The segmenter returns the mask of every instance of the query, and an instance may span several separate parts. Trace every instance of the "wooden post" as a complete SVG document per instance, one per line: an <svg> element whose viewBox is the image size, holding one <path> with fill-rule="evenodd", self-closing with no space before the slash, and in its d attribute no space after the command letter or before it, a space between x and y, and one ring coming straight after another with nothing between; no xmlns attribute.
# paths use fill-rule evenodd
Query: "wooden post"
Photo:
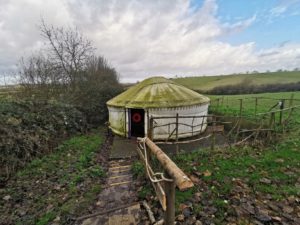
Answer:
<svg viewBox="0 0 300 225"><path fill-rule="evenodd" d="M291 96L289 103L289 107L292 107L293 105L294 93L292 93Z"/></svg>
<svg viewBox="0 0 300 225"><path fill-rule="evenodd" d="M257 111L258 101L258 97L256 97L255 100L255 119L256 117Z"/></svg>
<svg viewBox="0 0 300 225"><path fill-rule="evenodd" d="M212 119L213 120L212 127L212 133L213 131L211 138L211 150L214 150L215 146L215 132L216 118L214 115Z"/></svg>
<svg viewBox="0 0 300 225"><path fill-rule="evenodd" d="M220 110L219 109L220 99L219 97L217 100L217 110L216 111Z"/></svg>
<svg viewBox="0 0 300 225"><path fill-rule="evenodd" d="M281 100L280 111L281 109L280 113L279 124L282 125L283 113L283 111L282 111L284 108L285 100L283 99Z"/></svg>
<svg viewBox="0 0 300 225"><path fill-rule="evenodd" d="M174 181L170 182L166 181L164 183L164 189L166 196L166 209L164 217L164 224L167 225L174 225L175 219L175 183ZM168 173L165 173L166 178L171 178Z"/></svg>
<svg viewBox="0 0 300 225"><path fill-rule="evenodd" d="M243 101L243 99L239 99L240 103L240 108L239 115L241 118L242 113Z"/></svg>
<svg viewBox="0 0 300 225"><path fill-rule="evenodd" d="M269 142L270 141L272 140L272 131L274 124L275 116L275 112L272 112L270 118L269 125L269 129L270 129L268 133L268 138L267 136Z"/></svg>
<svg viewBox="0 0 300 225"><path fill-rule="evenodd" d="M176 154L180 153L179 152L178 136L179 122L179 116L177 112L176 117Z"/></svg>

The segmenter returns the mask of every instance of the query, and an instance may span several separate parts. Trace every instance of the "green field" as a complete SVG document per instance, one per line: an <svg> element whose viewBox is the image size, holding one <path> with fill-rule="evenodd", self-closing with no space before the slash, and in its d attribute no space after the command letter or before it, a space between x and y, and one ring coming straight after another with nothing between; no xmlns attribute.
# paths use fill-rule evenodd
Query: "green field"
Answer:
<svg viewBox="0 0 300 225"><path fill-rule="evenodd" d="M255 111L256 97L257 99L257 113L262 113L267 112L282 99L285 99L285 105L284 103L285 108L292 106L300 105L300 92L279 92L275 93L252 94L236 95L226 95L222 96L218 95L208 95L211 100L211 106L214 111L219 106L218 110L222 110L223 113L227 114L231 112L234 114L238 114L240 109L240 99L242 99L242 115L254 115ZM278 110L280 107L274 107L273 110ZM225 111L229 109L228 113ZM292 99L294 100L289 100Z"/></svg>
<svg viewBox="0 0 300 225"><path fill-rule="evenodd" d="M244 74L225 75L215 76L206 76L192 77L178 78L174 79L174 81L185 86L194 90L203 91L207 91L219 86L232 85L240 84L241 83L245 83L249 85L255 85L278 84L282 84L300 82L300 71L292 71L288 72L272 72L266 73Z"/></svg>

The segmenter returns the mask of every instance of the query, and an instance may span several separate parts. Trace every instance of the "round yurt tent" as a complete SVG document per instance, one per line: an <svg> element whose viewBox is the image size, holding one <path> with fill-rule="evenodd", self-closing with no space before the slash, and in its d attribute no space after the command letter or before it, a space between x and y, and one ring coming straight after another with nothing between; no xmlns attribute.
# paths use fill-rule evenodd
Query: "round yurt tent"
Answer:
<svg viewBox="0 0 300 225"><path fill-rule="evenodd" d="M171 139L176 137L171 132L175 129L176 115L179 114L178 138L191 137L189 136L197 135L206 129L206 117L198 117L207 115L208 107L210 102L209 98L163 77L152 77L141 82L129 88L129 89L117 96L107 102L107 106L109 111L109 122L111 130L118 135L126 137L142 137L147 136L147 134L150 118L161 117L170 117L154 120L155 128L152 135L154 140L170 138ZM185 125L194 125L193 132L191 132L191 127ZM190 116L190 118L179 118L182 116Z"/></svg>

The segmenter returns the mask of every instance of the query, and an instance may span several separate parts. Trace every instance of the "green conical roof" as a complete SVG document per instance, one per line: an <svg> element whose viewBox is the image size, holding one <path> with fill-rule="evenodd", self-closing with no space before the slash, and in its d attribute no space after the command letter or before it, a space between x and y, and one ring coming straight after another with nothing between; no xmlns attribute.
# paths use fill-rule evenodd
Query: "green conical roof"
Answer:
<svg viewBox="0 0 300 225"><path fill-rule="evenodd" d="M174 107L187 106L205 103L210 102L209 98L198 93L163 77L153 77L144 80L141 82L131 87L127 90L119 95L108 101L106 105L111 106L131 108L157 108Z"/></svg>

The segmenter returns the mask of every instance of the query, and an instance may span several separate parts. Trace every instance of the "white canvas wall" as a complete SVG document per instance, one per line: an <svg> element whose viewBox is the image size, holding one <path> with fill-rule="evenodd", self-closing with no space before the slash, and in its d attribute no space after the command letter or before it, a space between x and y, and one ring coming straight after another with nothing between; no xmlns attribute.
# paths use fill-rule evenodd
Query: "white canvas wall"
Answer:
<svg viewBox="0 0 300 225"><path fill-rule="evenodd" d="M175 117L177 113L181 116L200 116L207 115L208 108L209 104L196 105L186 107L166 108L161 108L159 109L155 108L149 109L145 109L145 133L147 136L148 126L148 117L171 116ZM123 136L128 137L129 124L128 117L128 109L121 108L115 107L108 107L109 113L109 119L110 127L114 133ZM194 118L196 119L188 118L179 118L179 138L189 137L198 134L206 129L206 117L202 118ZM169 135L175 128L175 124L173 125L156 128L154 130L154 139L159 140L166 139ZM172 119L165 119L155 120L155 125L157 126L176 122L176 118ZM192 124L200 126L194 127L193 133L191 133L191 127L185 126L184 124L192 125ZM175 132L171 138L171 139L175 139Z"/></svg>
<svg viewBox="0 0 300 225"><path fill-rule="evenodd" d="M128 117L126 119L125 117L127 113L124 112L126 112L124 108L116 107L108 107L109 115L109 125L113 132L119 135L123 136L127 136L126 131L127 130L128 132L128 129L126 127L125 123Z"/></svg>
<svg viewBox="0 0 300 225"><path fill-rule="evenodd" d="M204 104L202 105L198 105L186 107L178 108L149 109L148 111L149 117L169 116L173 116L175 117L177 113L181 116L203 116L207 115L208 108L209 104ZM206 122L207 117L201 118L179 118L179 125L178 130L179 138L189 137L193 135L196 135L205 130L207 125ZM159 119L155 120L155 126L160 126L154 129L153 138L157 140L164 139L168 138L169 134L174 130L176 126L175 124L168 126L161 126L162 125L172 123L176 123L176 118L170 119ZM185 125L200 125L193 128L193 134L191 127ZM171 137L171 139L176 139L175 132ZM146 131L148 126L147 121L145 121L146 125L145 127Z"/></svg>

